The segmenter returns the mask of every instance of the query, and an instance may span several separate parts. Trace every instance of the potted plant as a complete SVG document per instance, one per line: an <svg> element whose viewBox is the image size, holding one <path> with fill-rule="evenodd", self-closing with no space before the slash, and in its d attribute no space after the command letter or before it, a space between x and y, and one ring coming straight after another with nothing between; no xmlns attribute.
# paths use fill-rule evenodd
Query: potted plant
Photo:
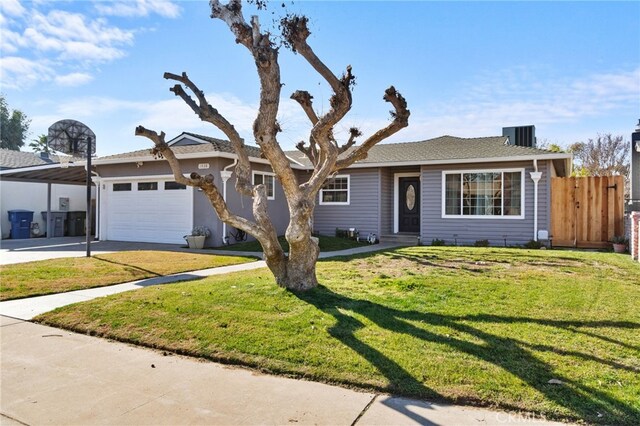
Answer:
<svg viewBox="0 0 640 426"><path fill-rule="evenodd" d="M623 253L626 251L627 243L628 245L628 240L623 236L614 236L611 241L613 244L613 248L615 253Z"/></svg>
<svg viewBox="0 0 640 426"><path fill-rule="evenodd" d="M188 244L189 248L202 249L204 246L205 239L211 235L210 230L205 226L195 226L189 235L185 235L184 237Z"/></svg>

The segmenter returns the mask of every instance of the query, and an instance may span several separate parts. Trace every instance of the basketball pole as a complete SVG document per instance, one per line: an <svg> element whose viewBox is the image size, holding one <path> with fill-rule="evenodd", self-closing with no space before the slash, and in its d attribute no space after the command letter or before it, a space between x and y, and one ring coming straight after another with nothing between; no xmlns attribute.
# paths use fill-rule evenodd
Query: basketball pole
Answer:
<svg viewBox="0 0 640 426"><path fill-rule="evenodd" d="M86 186L86 219L85 223L86 233L86 257L91 257L91 246L90 248L91 240L91 171L92 143L92 139L89 135L87 138L87 163Z"/></svg>

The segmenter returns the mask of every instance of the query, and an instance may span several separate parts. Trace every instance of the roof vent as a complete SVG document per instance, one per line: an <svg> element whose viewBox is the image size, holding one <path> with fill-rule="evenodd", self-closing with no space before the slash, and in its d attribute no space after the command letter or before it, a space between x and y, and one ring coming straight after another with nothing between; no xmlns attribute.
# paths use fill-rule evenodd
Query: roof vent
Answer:
<svg viewBox="0 0 640 426"><path fill-rule="evenodd" d="M536 148L535 126L529 125L530 126L503 127L502 131L502 135L508 137L508 144L512 145L532 148Z"/></svg>

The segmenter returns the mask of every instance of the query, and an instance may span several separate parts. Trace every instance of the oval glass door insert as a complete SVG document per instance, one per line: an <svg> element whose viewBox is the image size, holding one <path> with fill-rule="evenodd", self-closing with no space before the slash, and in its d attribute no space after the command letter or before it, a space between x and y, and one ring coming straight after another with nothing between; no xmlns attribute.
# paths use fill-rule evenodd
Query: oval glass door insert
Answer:
<svg viewBox="0 0 640 426"><path fill-rule="evenodd" d="M414 185L409 185L407 188L406 192L405 197L406 206L408 210L413 210L415 206L416 199L416 195Z"/></svg>

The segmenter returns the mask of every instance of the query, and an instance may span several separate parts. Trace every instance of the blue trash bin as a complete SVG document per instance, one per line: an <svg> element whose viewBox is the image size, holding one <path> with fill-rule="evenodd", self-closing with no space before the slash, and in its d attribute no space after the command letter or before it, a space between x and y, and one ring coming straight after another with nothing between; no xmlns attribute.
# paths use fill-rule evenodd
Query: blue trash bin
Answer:
<svg viewBox="0 0 640 426"><path fill-rule="evenodd" d="M8 213L9 221L11 225L11 230L10 235L12 239L26 239L30 238L31 224L33 220L33 213L35 212L21 209L16 209L14 210L9 210Z"/></svg>

